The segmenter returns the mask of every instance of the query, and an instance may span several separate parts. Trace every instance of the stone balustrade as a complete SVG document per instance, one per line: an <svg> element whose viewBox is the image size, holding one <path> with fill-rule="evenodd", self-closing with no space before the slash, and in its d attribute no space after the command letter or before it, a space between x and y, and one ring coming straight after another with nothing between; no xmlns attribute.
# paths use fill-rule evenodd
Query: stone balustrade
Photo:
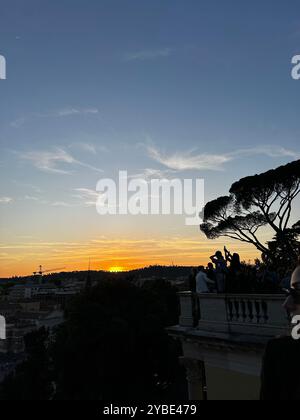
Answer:
<svg viewBox="0 0 300 420"><path fill-rule="evenodd" d="M286 312L283 307L285 298L283 295L253 294L201 294L197 295L190 292L179 292L181 308L180 326L194 328L202 331L251 334L255 335L272 336L281 335L288 332L289 328L289 320Z"/></svg>

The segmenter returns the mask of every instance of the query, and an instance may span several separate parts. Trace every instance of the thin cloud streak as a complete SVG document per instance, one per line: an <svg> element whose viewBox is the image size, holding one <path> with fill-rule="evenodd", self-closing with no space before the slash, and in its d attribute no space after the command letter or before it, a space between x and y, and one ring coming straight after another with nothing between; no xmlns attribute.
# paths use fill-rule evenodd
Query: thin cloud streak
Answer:
<svg viewBox="0 0 300 420"><path fill-rule="evenodd" d="M77 188L73 191L77 193L73 195L73 197L80 200L84 205L84 206L89 207L95 206L97 201L99 198L99 193L98 193L94 190L89 189L85 188Z"/></svg>
<svg viewBox="0 0 300 420"><path fill-rule="evenodd" d="M85 188L76 188L71 191L74 193L69 195L72 200L70 201L65 201L59 200L53 201L47 200L42 197L26 195L20 200L28 201L37 204L45 205L53 207L71 208L88 207L95 207L96 203L99 198L100 194L95 191L91 189Z"/></svg>
<svg viewBox="0 0 300 420"><path fill-rule="evenodd" d="M298 159L300 155L300 154L294 151L285 148L280 146L264 145L266 146L260 146L252 148L244 149L237 150L236 152L231 152L231 157L235 158L235 156L239 157L255 155L264 155L271 158L284 157L289 157L294 159Z"/></svg>
<svg viewBox="0 0 300 420"><path fill-rule="evenodd" d="M67 152L62 148L56 148L52 151L36 151L24 153L20 155L21 159L29 161L33 164L34 167L42 171L57 174L68 175L73 172L60 168L59 165L75 165L84 167L91 170L99 173L103 172L102 170L84 162L78 160L74 158L71 154Z"/></svg>
<svg viewBox="0 0 300 420"><path fill-rule="evenodd" d="M299 158L300 154L296 152L289 150L279 146L260 146L252 148L242 149L233 152L221 154L210 154L202 153L198 154L193 151L183 153L181 152L177 152L169 155L160 151L159 149L153 146L146 146L148 155L151 159L170 169L175 171L196 170L212 170L216 171L220 170L224 170L224 165L227 163L240 158L249 156L262 155L272 158L283 157L289 157L295 159Z"/></svg>
<svg viewBox="0 0 300 420"><path fill-rule="evenodd" d="M231 158L225 155L200 154L196 155L191 152L183 153L178 152L171 155L167 155L160 152L157 148L153 147L148 147L148 154L150 158L166 167L176 171L192 170L196 169L213 170L220 170L223 166L223 165L231 160Z"/></svg>
<svg viewBox="0 0 300 420"><path fill-rule="evenodd" d="M68 148L71 149L82 151L89 154L96 155L99 153L107 153L109 152L109 148L107 146L101 145L96 145L92 143L81 141L83 142L75 142L68 145Z"/></svg>
<svg viewBox="0 0 300 420"><path fill-rule="evenodd" d="M170 178L175 171L170 169L162 170L158 169L146 168L146 169L139 173L133 175L129 175L127 179L140 179L145 180L149 182L153 179L166 179Z"/></svg>
<svg viewBox="0 0 300 420"><path fill-rule="evenodd" d="M13 199L10 197L0 197L0 204L8 204L12 203Z"/></svg>
<svg viewBox="0 0 300 420"><path fill-rule="evenodd" d="M49 116L66 117L76 115L95 115L99 114L99 110L96 108L64 108L66 109L62 109L54 113L53 115L49 114L47 115Z"/></svg>
<svg viewBox="0 0 300 420"><path fill-rule="evenodd" d="M76 116L94 115L99 115L100 111L96 108L83 108L71 107L67 107L50 112L46 113L33 113L26 115L21 116L10 123L10 126L14 128L18 128L22 126L29 121L36 119L49 118L62 118Z"/></svg>

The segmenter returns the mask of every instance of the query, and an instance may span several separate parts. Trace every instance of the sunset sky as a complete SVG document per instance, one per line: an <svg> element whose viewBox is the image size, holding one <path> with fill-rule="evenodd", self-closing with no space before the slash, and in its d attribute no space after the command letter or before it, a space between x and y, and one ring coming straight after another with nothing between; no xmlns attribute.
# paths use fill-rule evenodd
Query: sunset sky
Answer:
<svg viewBox="0 0 300 420"><path fill-rule="evenodd" d="M118 179L118 170L127 170L130 176L190 178L205 179L206 201L228 193L231 184L242 177L261 172L299 158L299 129L300 83L291 78L291 58L300 52L300 6L298 0L283 1L193 0L63 0L55 3L49 0L1 0L0 25L0 52L7 60L7 80L0 80L0 277L31 274L41 263L45 269L64 268L70 270L87 269L90 257L92 269L133 268L154 264L196 265L206 263L209 256L226 243L232 250L239 251L243 259L254 259L258 254L251 247L221 240L208 242L197 226L186 227L182 216L99 216L96 211L96 183L102 178Z"/></svg>

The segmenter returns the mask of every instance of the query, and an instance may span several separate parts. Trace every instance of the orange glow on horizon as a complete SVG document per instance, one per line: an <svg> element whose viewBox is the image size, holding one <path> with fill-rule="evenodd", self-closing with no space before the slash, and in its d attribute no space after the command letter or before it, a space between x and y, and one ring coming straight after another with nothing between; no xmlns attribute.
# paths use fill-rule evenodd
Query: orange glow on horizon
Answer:
<svg viewBox="0 0 300 420"><path fill-rule="evenodd" d="M222 250L224 246L223 241L202 241L197 237L189 237L169 236L167 237L146 239L126 238L101 239L89 241L67 242L22 242L3 244L0 250L0 278L6 278L14 276L30 276L41 263L45 267L65 267L64 272L81 271L87 271L90 262L91 270L97 271L120 272L125 272L154 265L175 266L193 266L206 265L209 261L210 256L218 249ZM244 261L252 261L260 255L255 248L234 242L226 244L230 251L239 253Z"/></svg>

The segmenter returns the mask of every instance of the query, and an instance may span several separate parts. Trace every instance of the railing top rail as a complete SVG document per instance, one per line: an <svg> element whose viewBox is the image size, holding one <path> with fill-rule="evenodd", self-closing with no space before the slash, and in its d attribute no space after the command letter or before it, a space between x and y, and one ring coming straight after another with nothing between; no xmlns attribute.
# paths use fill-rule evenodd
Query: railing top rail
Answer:
<svg viewBox="0 0 300 420"><path fill-rule="evenodd" d="M257 293L249 294L250 293L244 294L240 293L236 294L211 294L207 293L209 294L198 294L199 297L214 298L226 299L230 298L234 299L238 298L249 299L255 299L274 300L281 300L285 298L285 294L261 294Z"/></svg>
<svg viewBox="0 0 300 420"><path fill-rule="evenodd" d="M231 294L233 293L228 294L206 293L202 294L197 294L200 298L207 299L235 299L240 298L244 299L248 299L275 300L279 300L281 301L285 299L285 295L283 294L261 294L257 293L249 294L250 293L244 294L240 293L236 294ZM180 296L192 296L193 292L189 291L186 291L182 292L178 292L179 297Z"/></svg>
<svg viewBox="0 0 300 420"><path fill-rule="evenodd" d="M193 294L193 292L189 291L183 291L176 293L180 296L189 296Z"/></svg>

